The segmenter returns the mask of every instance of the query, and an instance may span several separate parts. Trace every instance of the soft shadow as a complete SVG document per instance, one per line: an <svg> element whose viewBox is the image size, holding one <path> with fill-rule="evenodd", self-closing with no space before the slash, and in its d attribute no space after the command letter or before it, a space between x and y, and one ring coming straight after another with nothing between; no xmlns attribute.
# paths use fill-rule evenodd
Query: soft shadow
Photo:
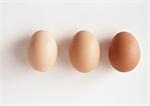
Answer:
<svg viewBox="0 0 150 106"><path fill-rule="evenodd" d="M112 72L111 69L112 69L111 65L109 61L108 50L109 52L109 46L112 38L111 37L111 33L109 34L104 34L105 37L101 38L100 43L100 58L99 67L100 71L99 72L104 75L104 74L108 75L107 74Z"/></svg>
<svg viewBox="0 0 150 106"><path fill-rule="evenodd" d="M21 74L22 75L28 70L27 55L26 50L27 52L27 45L29 40L29 36L25 36L27 35L23 36L22 36L16 39L13 39L15 40L6 45L6 47L3 47L3 52L2 50L3 54L2 56L3 62L3 74L6 74L7 77L14 77L19 75L17 74ZM8 41L6 42L8 43Z"/></svg>
<svg viewBox="0 0 150 106"><path fill-rule="evenodd" d="M69 60L69 57L68 52L71 40L71 37L69 36L63 36L63 38L58 41L58 58L57 62L58 66L56 66L60 68L64 71L66 71L70 70L71 66L71 64Z"/></svg>
<svg viewBox="0 0 150 106"><path fill-rule="evenodd" d="M28 61L27 63L27 48L29 41L29 37L27 36L24 37L15 42L13 49L14 49L14 56L18 62L19 63L21 64L19 65L27 65Z"/></svg>
<svg viewBox="0 0 150 106"><path fill-rule="evenodd" d="M100 42L100 49L101 47L100 51L101 49L100 54L100 67L104 70L110 69L110 64L108 54L109 49L109 45L111 41L112 40L108 38L106 39L102 39L104 40Z"/></svg>

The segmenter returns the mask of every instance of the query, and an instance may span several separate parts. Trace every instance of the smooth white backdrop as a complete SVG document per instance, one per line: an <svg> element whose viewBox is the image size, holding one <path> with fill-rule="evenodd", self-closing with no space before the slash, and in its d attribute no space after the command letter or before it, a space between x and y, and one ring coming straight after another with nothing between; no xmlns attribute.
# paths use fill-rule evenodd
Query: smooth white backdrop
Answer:
<svg viewBox="0 0 150 106"><path fill-rule="evenodd" d="M147 95L148 91L147 86L147 25L147 6L146 2L122 3L117 2L99 3L66 3L68 2L60 3L16 3L1 3L0 6L1 10L0 19L1 26L0 27L1 37L0 42L1 46L0 51L1 58L0 71L1 98L0 103L3 104L147 104ZM90 73L84 74L80 73L73 68L70 63L67 54L68 46L73 35L78 31L84 29L92 32L100 42L101 48L101 58L98 67ZM132 71L128 73L121 73L112 68L108 60L107 53L109 41L114 35L121 31L128 31L134 34L140 45L141 51L141 59L137 67ZM34 32L41 29L45 29L50 31L52 36L54 36L58 44L59 51L57 63L52 69L44 73L37 72L28 64L26 53L26 47L29 39Z"/></svg>

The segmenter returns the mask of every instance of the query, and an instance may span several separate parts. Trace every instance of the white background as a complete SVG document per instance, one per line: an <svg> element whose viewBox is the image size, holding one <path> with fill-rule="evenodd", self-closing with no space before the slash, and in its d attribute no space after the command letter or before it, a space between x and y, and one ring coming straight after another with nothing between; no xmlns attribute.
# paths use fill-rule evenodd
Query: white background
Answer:
<svg viewBox="0 0 150 106"><path fill-rule="evenodd" d="M127 2L123 3L119 2L96 2L90 3L86 2L78 3L80 2L70 3L72 2L42 3L31 2L26 3L16 2L12 3L6 2L8 3L0 3L1 14L0 15L0 45L1 43L0 54L1 59L0 68L0 78L1 94L0 103L3 104L147 104L148 89L147 61L147 2ZM101 58L98 67L90 73L84 74L80 73L71 66L68 57L67 52L70 40L76 32L83 29L85 29L92 32L99 41L101 48ZM108 60L107 52L110 39L117 33L121 31L128 31L132 33L138 41L141 49L141 58L137 67L129 73L121 73L112 68ZM42 73L36 71L28 64L26 53L26 47L29 39L34 32L41 29L45 29L50 31L52 36L54 36L58 44L59 53L57 62L53 68L46 72Z"/></svg>

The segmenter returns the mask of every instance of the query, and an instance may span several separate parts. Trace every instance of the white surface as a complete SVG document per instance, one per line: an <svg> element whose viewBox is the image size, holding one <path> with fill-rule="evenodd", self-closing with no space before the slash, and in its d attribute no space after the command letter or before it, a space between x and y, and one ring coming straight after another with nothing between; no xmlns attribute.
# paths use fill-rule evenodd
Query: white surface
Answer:
<svg viewBox="0 0 150 106"><path fill-rule="evenodd" d="M147 6L146 3L115 3L110 3L0 3L1 12L0 16L1 18L0 37L1 49L0 53L1 57L0 71L1 85L1 104L147 104L147 95L148 91L147 86L147 55L147 15L146 10ZM81 29L85 29L94 33L101 45L101 59L100 63L96 69L89 73L85 74L80 73L73 68L70 63L67 56L67 50L69 45L69 41L73 34ZM113 69L110 64L107 57L107 45L108 47L107 39L113 37L117 33L124 30L133 33L140 45L141 49L141 59L137 67L132 71L128 73L121 73ZM50 31L57 41L59 48L58 60L55 66L50 70L44 73L36 72L29 64L26 59L26 48L27 42L33 32L41 29L46 29Z"/></svg>

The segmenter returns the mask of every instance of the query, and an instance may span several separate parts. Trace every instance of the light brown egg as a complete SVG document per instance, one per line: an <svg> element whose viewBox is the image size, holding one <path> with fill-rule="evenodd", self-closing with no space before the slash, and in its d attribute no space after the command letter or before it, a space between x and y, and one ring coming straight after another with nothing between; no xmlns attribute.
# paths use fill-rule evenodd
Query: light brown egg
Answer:
<svg viewBox="0 0 150 106"><path fill-rule="evenodd" d="M72 64L75 68L81 72L85 73L90 71L96 67L99 61L100 55L100 46L98 40L92 35L93 34L87 31L81 31L77 33L76 34L72 40L69 50L69 54L70 60Z"/></svg>
<svg viewBox="0 0 150 106"><path fill-rule="evenodd" d="M133 36L131 33L127 32L121 32L119 33L113 38L111 44L110 42L109 53L109 59L111 63L114 68L121 72L127 72L133 69L134 68L135 68L139 61L140 57L140 48L137 41Z"/></svg>
<svg viewBox="0 0 150 106"><path fill-rule="evenodd" d="M28 57L31 64L36 70L41 71L45 71L49 69L55 64L57 57L57 46L56 42L53 37L52 37L48 31L47 31L42 30L35 32L32 37L29 44L28 51Z"/></svg>

